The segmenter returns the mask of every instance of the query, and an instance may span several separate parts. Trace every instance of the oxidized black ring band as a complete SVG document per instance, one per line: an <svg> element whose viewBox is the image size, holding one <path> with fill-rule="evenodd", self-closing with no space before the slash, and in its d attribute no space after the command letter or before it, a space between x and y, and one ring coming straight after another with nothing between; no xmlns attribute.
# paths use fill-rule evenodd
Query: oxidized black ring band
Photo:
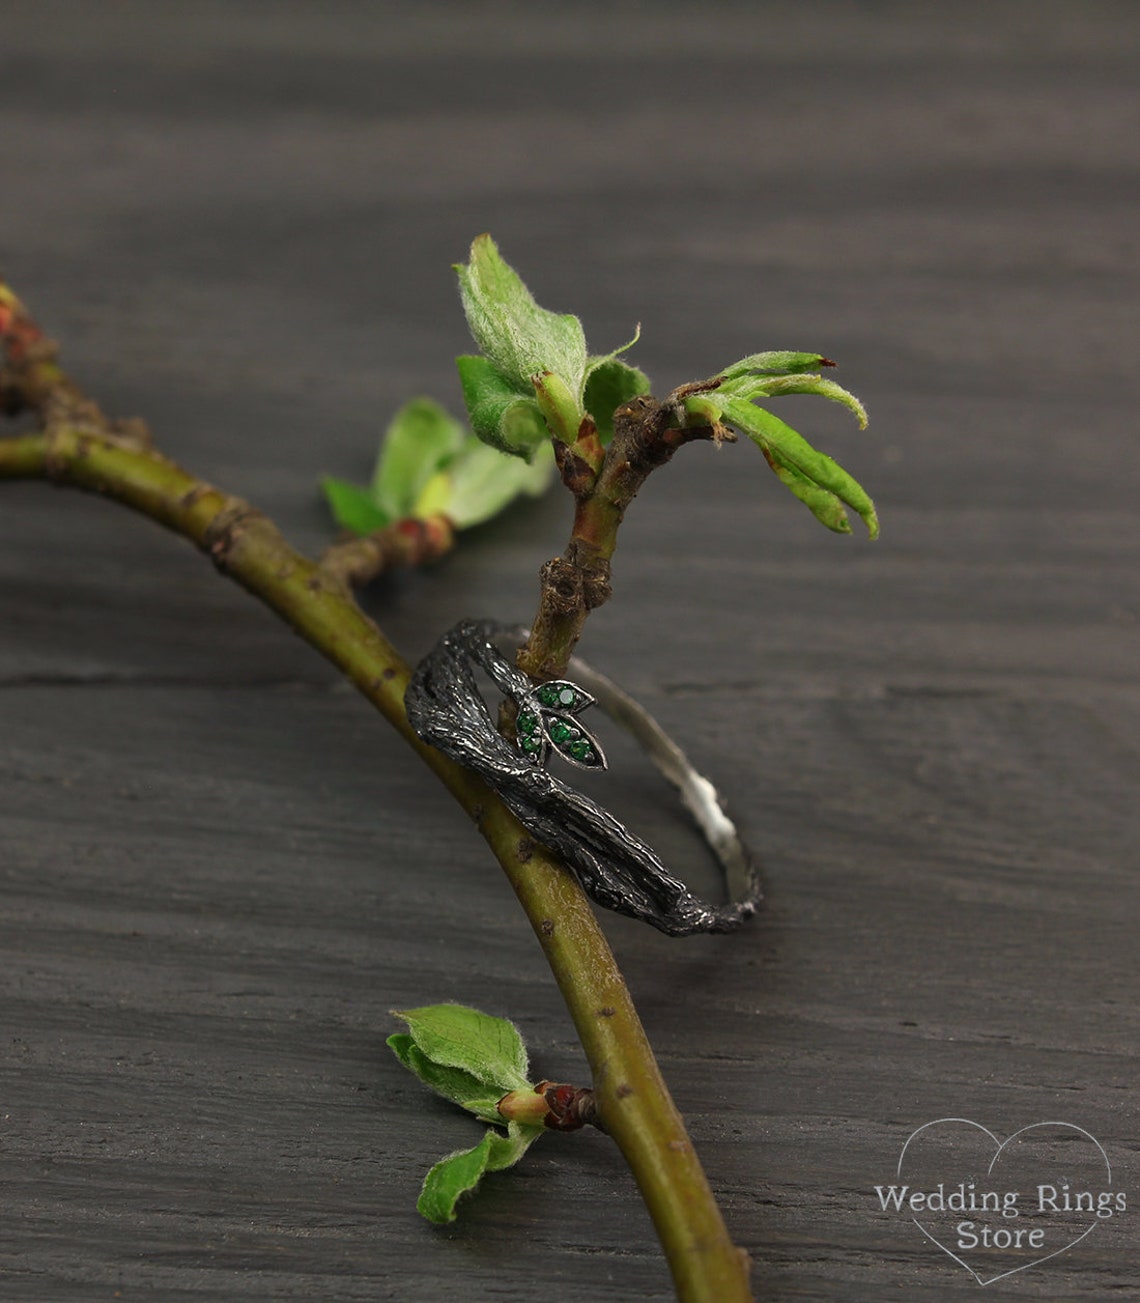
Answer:
<svg viewBox="0 0 1140 1303"><path fill-rule="evenodd" d="M487 621L464 621L445 634L417 668L404 697L410 723L422 739L478 775L490 786L529 832L568 864L591 899L606 908L643 921L672 936L733 930L754 913L762 895L752 860L711 783L696 772L681 751L646 712L613 683L576 658L570 663L573 685L588 700L562 702L572 713L595 701L613 720L630 732L669 781L674 784L722 866L733 902L719 906L700 900L667 871L653 849L627 830L613 815L535 763L545 757L546 741L524 753L501 736L476 682L475 669L482 669L504 695L534 712L543 685L535 684L502 653L498 643L519 642L526 633ZM536 734L533 728L520 736L523 745ZM550 734L551 720L545 720L541 731ZM598 744L581 730L594 748Z"/></svg>

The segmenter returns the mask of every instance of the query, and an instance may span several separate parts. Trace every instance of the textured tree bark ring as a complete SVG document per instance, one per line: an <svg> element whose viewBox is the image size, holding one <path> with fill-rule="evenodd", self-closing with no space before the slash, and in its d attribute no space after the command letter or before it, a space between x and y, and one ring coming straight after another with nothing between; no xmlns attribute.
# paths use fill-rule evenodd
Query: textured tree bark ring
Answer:
<svg viewBox="0 0 1140 1303"><path fill-rule="evenodd" d="M667 778L681 789L683 799L720 862L736 899L720 906L699 899L665 868L657 854L601 806L530 761L498 733L492 714L476 683L475 669L482 669L501 692L519 702L534 692L536 685L504 656L497 643L517 640L526 633L488 621L463 621L446 633L417 668L404 699L411 726L422 739L482 777L530 833L567 863L589 896L601 906L647 923L670 936L733 930L754 914L762 895L753 862L709 781L700 776L647 713L609 681L576 659L570 670L614 720L628 729Z"/></svg>

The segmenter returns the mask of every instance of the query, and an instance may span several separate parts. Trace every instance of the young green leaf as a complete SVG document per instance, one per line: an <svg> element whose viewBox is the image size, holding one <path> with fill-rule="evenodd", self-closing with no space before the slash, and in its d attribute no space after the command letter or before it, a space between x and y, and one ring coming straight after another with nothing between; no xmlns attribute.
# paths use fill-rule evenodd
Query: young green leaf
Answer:
<svg viewBox="0 0 1140 1303"><path fill-rule="evenodd" d="M463 305L471 333L483 354L518 392L529 392L531 376L549 370L560 376L580 402L587 364L586 344L580 320L571 314L560 315L540 308L521 279L503 259L490 235L479 236L471 245L470 262L456 266Z"/></svg>
<svg viewBox="0 0 1140 1303"><path fill-rule="evenodd" d="M416 1048L435 1064L461 1069L489 1089L484 1094L507 1092L527 1086L528 1055L520 1034L511 1022L456 1004L440 1004L411 1010L392 1012L406 1023Z"/></svg>
<svg viewBox="0 0 1140 1303"><path fill-rule="evenodd" d="M851 533L851 526L844 506L835 494L813 482L779 456L772 447L761 445L764 455L773 471L795 496L805 503L820 522L836 533Z"/></svg>
<svg viewBox="0 0 1140 1303"><path fill-rule="evenodd" d="M770 351L749 355L719 373L727 379L752 373L767 374L785 374L811 371L821 366L834 366L832 362L821 354L791 351Z"/></svg>
<svg viewBox="0 0 1140 1303"><path fill-rule="evenodd" d="M559 375L549 370L536 374L532 379L535 398L544 417L552 438L557 442L572 445L578 440L583 416L581 397L574 394Z"/></svg>
<svg viewBox="0 0 1140 1303"><path fill-rule="evenodd" d="M419 496L412 505L409 515L412 519L425 520L435 516L446 516L452 498L451 475L449 470L442 470L435 473L423 487Z"/></svg>
<svg viewBox="0 0 1140 1303"><path fill-rule="evenodd" d="M619 346L607 354L591 356L588 360L586 374L588 379L591 373L605 363L615 359L630 349L639 341L641 334L641 326L638 322L633 336L624 344Z"/></svg>
<svg viewBox="0 0 1140 1303"><path fill-rule="evenodd" d="M489 1096L487 1084L461 1068L447 1066L433 1062L417 1045L410 1033L394 1033L386 1042L403 1065L426 1085L437 1093L471 1112L484 1121L502 1124L503 1120L497 1109L497 1104L506 1092L494 1092Z"/></svg>
<svg viewBox="0 0 1140 1303"><path fill-rule="evenodd" d="M454 1153L435 1164L427 1174L417 1205L418 1211L428 1220L437 1224L448 1224L456 1219L456 1205L460 1197L476 1188L484 1173L504 1169L518 1162L531 1144L543 1133L543 1128L522 1126L511 1122L506 1137L488 1129L480 1143L471 1149Z"/></svg>
<svg viewBox="0 0 1140 1303"><path fill-rule="evenodd" d="M721 423L723 412L723 402L719 398L721 390L710 393L687 394L682 401L682 408L687 429L699 425L707 425L724 432Z"/></svg>
<svg viewBox="0 0 1140 1303"><path fill-rule="evenodd" d="M651 384L645 373L613 356L593 359L586 383L584 406L594 420L603 444L609 443L614 431L613 417L615 410L636 396L649 393Z"/></svg>
<svg viewBox="0 0 1140 1303"><path fill-rule="evenodd" d="M729 397L723 400L724 418L746 434L764 450L775 453L779 465L793 470L810 483L828 491L859 514L865 523L871 538L878 537L878 522L873 503L860 484L831 458L817 451L797 432L771 413L744 400ZM796 495L806 501L802 493Z"/></svg>
<svg viewBox="0 0 1140 1303"><path fill-rule="evenodd" d="M336 521L342 528L363 536L389 525L391 517L376 504L369 490L332 476L322 476L320 483L329 507Z"/></svg>
<svg viewBox="0 0 1140 1303"><path fill-rule="evenodd" d="M835 382L816 375L805 374L801 375L785 375L767 378L760 377L733 379L727 381L714 392L714 397L723 395L749 400L795 394L822 396L845 407L854 414L861 428L866 428L868 421L866 412L861 402L847 390Z"/></svg>
<svg viewBox="0 0 1140 1303"><path fill-rule="evenodd" d="M425 484L461 447L466 434L462 426L439 404L427 398L416 398L406 403L394 416L382 442L372 482L372 495L376 505L393 520L409 515Z"/></svg>
<svg viewBox="0 0 1140 1303"><path fill-rule="evenodd" d="M548 440L549 433L530 383L522 394L484 357L464 354L456 359L465 402L473 430L481 440L499 451L530 460L538 448Z"/></svg>
<svg viewBox="0 0 1140 1303"><path fill-rule="evenodd" d="M536 451L530 464L516 458L505 458L493 448L471 436L463 450L448 469L450 488L443 510L458 530L466 529L493 517L518 495L536 496L544 492L553 477L555 466L553 448L549 440Z"/></svg>
<svg viewBox="0 0 1140 1303"><path fill-rule="evenodd" d="M533 396L524 399L508 390L510 412L500 414L505 439L517 439L519 452L528 460L500 455L496 448L470 434L442 408L429 399L417 399L405 405L392 421L382 446L371 488L364 488L330 476L322 477L322 488L336 520L344 528L363 536L405 518L424 520L437 515L447 516L454 529L463 529L492 518L519 495L539 496L554 478L555 461L547 429ZM481 376L498 376L483 358L465 358ZM502 378L487 381L503 392Z"/></svg>

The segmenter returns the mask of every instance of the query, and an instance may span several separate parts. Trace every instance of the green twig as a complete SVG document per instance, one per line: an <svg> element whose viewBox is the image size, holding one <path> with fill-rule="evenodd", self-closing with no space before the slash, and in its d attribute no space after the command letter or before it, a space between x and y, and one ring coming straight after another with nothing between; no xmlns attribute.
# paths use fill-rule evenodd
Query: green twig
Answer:
<svg viewBox="0 0 1140 1303"><path fill-rule="evenodd" d="M0 479L37 478L100 494L130 507L191 540L227 575L269 606L347 676L412 746L472 818L504 869L534 929L571 1014L592 1071L599 1117L631 1168L665 1250L680 1299L687 1303L743 1303L750 1298L747 1254L733 1245L679 1114L669 1094L614 957L582 891L567 869L543 850L483 783L420 741L408 724L402 700L411 671L376 625L360 610L337 567L324 567L293 550L270 519L248 503L208 485L148 446L137 429L117 429L64 378L48 351L23 350L2 377L9 410L23 402L40 410L44 430L0 440ZM10 325L17 323L23 341L35 331L18 300L0 282L0 335L7 344Z"/></svg>
<svg viewBox="0 0 1140 1303"><path fill-rule="evenodd" d="M438 559L454 548L455 531L449 519L440 513L424 519L406 518L361 537L350 537L331 545L320 557L319 564L325 575L338 577L345 586L364 585L396 567L416 567Z"/></svg>
<svg viewBox="0 0 1140 1303"><path fill-rule="evenodd" d="M614 413L614 435L598 467L591 465L592 459L576 454L576 447L564 448L558 461L564 482L575 496L576 506L570 539L563 555L547 562L541 570L539 607L527 642L518 654L518 667L537 680L562 678L588 615L611 596L610 569L619 529L626 510L651 471L666 463L685 442L722 437L711 426L687 422L672 396L663 403L649 396L638 396Z"/></svg>

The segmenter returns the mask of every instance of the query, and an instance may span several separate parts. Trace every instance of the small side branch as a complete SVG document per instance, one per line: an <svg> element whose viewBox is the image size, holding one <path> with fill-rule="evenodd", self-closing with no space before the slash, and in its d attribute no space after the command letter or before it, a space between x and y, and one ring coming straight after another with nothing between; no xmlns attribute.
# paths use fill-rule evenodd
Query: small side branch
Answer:
<svg viewBox="0 0 1140 1303"><path fill-rule="evenodd" d="M652 471L668 462L680 446L693 440L718 438L717 432L707 425L684 427L675 394L663 402L648 396L637 397L614 413L614 435L592 480L585 462L562 458L563 479L575 494L576 509L570 538L564 553L541 567L539 606L528 641L518 652L518 667L533 678L542 680L562 677L590 612L605 603L611 595L611 563L624 513Z"/></svg>
<svg viewBox="0 0 1140 1303"><path fill-rule="evenodd" d="M394 568L420 566L440 558L453 548L455 532L450 520L441 514L424 519L412 518L399 521L370 535L352 538L333 544L321 556L318 563L322 572L347 588L365 585Z"/></svg>

